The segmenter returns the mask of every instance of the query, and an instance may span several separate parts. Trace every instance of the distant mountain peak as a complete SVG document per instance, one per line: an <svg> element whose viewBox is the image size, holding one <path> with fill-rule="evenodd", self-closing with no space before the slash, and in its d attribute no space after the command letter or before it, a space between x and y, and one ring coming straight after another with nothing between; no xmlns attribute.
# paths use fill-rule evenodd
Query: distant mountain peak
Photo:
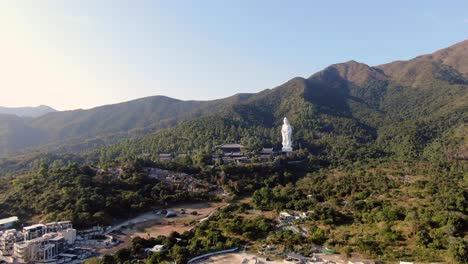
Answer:
<svg viewBox="0 0 468 264"><path fill-rule="evenodd" d="M422 55L406 61L395 61L385 64L377 66L375 67L382 70L395 81L406 86L415 86L424 87L430 84L431 80L434 78L451 83L465 84L468 77L468 64L466 63L468 60L468 40L465 40L449 47L434 52L430 54Z"/></svg>
<svg viewBox="0 0 468 264"><path fill-rule="evenodd" d="M468 64L466 63L468 60L468 40L464 40L447 48L442 49L435 52L431 54L420 56L424 59L427 59L439 62L452 67L462 74L468 77Z"/></svg>
<svg viewBox="0 0 468 264"><path fill-rule="evenodd" d="M16 115L20 117L39 117L48 113L54 112L58 111L53 108L46 105L40 105L36 107L1 107L0 105L0 114L5 114Z"/></svg>
<svg viewBox="0 0 468 264"><path fill-rule="evenodd" d="M365 86L367 82L371 79L376 80L385 80L386 78L382 71L378 69L371 67L366 64L352 60L343 63L339 63L331 65L323 70L311 76L311 79L319 79L329 81L333 79L336 80L340 79L345 80L354 84L361 87Z"/></svg>

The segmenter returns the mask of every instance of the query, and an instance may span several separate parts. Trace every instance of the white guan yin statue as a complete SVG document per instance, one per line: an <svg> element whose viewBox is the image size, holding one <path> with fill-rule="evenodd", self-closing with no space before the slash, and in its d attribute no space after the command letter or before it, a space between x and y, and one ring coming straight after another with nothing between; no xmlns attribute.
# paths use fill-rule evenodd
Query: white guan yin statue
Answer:
<svg viewBox="0 0 468 264"><path fill-rule="evenodd" d="M287 118L286 117L283 119L283 123L281 131L282 135L282 146L283 144L282 151L285 152L291 152L293 151L292 146L292 128Z"/></svg>

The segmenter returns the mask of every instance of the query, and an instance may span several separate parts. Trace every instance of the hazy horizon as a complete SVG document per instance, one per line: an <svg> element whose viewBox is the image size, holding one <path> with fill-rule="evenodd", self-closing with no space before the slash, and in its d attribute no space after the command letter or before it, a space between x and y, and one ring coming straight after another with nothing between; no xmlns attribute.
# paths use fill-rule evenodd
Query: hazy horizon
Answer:
<svg viewBox="0 0 468 264"><path fill-rule="evenodd" d="M227 97L237 93L253 93L279 85L296 76L307 77L331 64L352 60L362 62L372 66L397 60L405 60L443 48L464 40L468 29L468 3L461 1L426 1L423 5L401 1L385 3L366 1L355 3L340 1L323 2L295 1L284 3L280 1L238 1L231 3L212 1L185 2L181 1L154 2L150 1L77 1L73 2L53 1L2 1L0 5L0 27L4 38L0 43L0 61L2 95L0 99L0 106L15 107L46 105L58 110L86 109L102 105L117 103L150 96L161 95L183 100L211 100Z"/></svg>

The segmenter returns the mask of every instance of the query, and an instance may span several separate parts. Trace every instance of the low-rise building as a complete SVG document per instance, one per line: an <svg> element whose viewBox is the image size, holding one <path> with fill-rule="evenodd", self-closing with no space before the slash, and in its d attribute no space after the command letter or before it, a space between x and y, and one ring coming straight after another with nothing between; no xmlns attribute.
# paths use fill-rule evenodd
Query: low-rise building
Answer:
<svg viewBox="0 0 468 264"><path fill-rule="evenodd" d="M8 229L12 227L17 221L18 223L18 217L14 216L6 218L3 219L0 219L0 230Z"/></svg>
<svg viewBox="0 0 468 264"><path fill-rule="evenodd" d="M24 227L22 231L18 231L15 229L0 231L0 256L4 260L6 259L8 263L55 263L57 257L58 258L64 259L64 257L58 257L68 249L70 245L74 244L76 240L76 230L72 228L72 223L69 221L63 221L61 222L55 222L44 224L38 224Z"/></svg>
<svg viewBox="0 0 468 264"><path fill-rule="evenodd" d="M19 263L42 262L54 260L58 255L62 253L68 248L68 244L65 238L62 234L58 233L47 233L40 237L15 243L13 247L13 255L15 262Z"/></svg>
<svg viewBox="0 0 468 264"><path fill-rule="evenodd" d="M47 229L46 232L48 233L57 232L65 230L72 228L72 224L71 221L63 221L59 222L55 222L47 223L45 225Z"/></svg>
<svg viewBox="0 0 468 264"><path fill-rule="evenodd" d="M51 236L45 236L41 237L35 238L31 240L19 242L14 244L14 255L16 262L21 263L28 263L32 262L45 261L53 259L58 253L58 249L56 247L56 243L50 243Z"/></svg>
<svg viewBox="0 0 468 264"><path fill-rule="evenodd" d="M274 149L272 148L264 148L257 154L258 156L260 161L264 162L268 161L274 157L275 155Z"/></svg>
<svg viewBox="0 0 468 264"><path fill-rule="evenodd" d="M237 154L242 155L242 151L245 147L243 145L235 143L227 143L229 144L225 144L217 146L216 147L216 148L221 150L225 155L230 154L232 155Z"/></svg>
<svg viewBox="0 0 468 264"><path fill-rule="evenodd" d="M45 234L47 233L47 226L43 224L36 224L34 225L23 227L23 230L24 240L31 240L40 237Z"/></svg>
<svg viewBox="0 0 468 264"><path fill-rule="evenodd" d="M173 158L172 154L162 153L164 154L159 154L158 157L160 161L171 161Z"/></svg>
<svg viewBox="0 0 468 264"><path fill-rule="evenodd" d="M286 212L280 212L279 215L280 220L283 220L288 221L294 219L294 217L290 214Z"/></svg>
<svg viewBox="0 0 468 264"><path fill-rule="evenodd" d="M0 231L0 256L9 256L13 255L14 247L14 243L24 240L22 234L15 229L9 229L11 230Z"/></svg>
<svg viewBox="0 0 468 264"><path fill-rule="evenodd" d="M63 230L58 232L60 235L64 237L64 239L68 245L72 245L76 242L77 234L77 230L72 228L67 228L69 229Z"/></svg>
<svg viewBox="0 0 468 264"><path fill-rule="evenodd" d="M162 252L164 249L164 245L156 245L151 248L147 250L149 251L154 252Z"/></svg>

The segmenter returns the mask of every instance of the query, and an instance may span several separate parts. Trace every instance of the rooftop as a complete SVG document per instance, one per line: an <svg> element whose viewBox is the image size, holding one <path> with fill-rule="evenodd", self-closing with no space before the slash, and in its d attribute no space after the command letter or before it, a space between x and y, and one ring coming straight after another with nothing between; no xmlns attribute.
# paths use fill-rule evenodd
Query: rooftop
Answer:
<svg viewBox="0 0 468 264"><path fill-rule="evenodd" d="M228 144L223 144L216 147L220 148L244 148L244 146L240 144L234 143L226 143Z"/></svg>
<svg viewBox="0 0 468 264"><path fill-rule="evenodd" d="M159 252L163 250L164 248L164 246L162 245L155 245L154 247L150 249L150 251L155 252Z"/></svg>
<svg viewBox="0 0 468 264"><path fill-rule="evenodd" d="M45 225L43 224L37 224L33 225L24 227L25 231L26 230L34 229L40 227L45 227Z"/></svg>
<svg viewBox="0 0 468 264"><path fill-rule="evenodd" d="M0 219L0 225L6 224L9 223L18 221L18 217L14 216L6 218L3 219Z"/></svg>
<svg viewBox="0 0 468 264"><path fill-rule="evenodd" d="M58 241L62 239L64 239L64 237L60 235L59 235L57 236L56 236L50 239L52 241Z"/></svg>
<svg viewBox="0 0 468 264"><path fill-rule="evenodd" d="M77 255L64 253L60 253L62 254L59 254L59 256L71 258L77 257Z"/></svg>
<svg viewBox="0 0 468 264"><path fill-rule="evenodd" d="M274 152L273 149L274 148L263 148L260 153L264 153L271 154Z"/></svg>

